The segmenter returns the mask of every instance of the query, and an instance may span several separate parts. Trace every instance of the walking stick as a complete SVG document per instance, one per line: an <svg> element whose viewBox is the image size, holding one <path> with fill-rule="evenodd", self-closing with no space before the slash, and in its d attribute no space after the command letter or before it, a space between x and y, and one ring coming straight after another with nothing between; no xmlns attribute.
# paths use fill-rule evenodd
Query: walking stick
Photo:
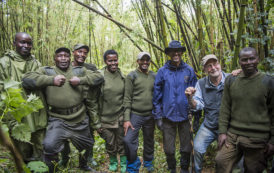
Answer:
<svg viewBox="0 0 274 173"><path fill-rule="evenodd" d="M192 113L190 108L189 107L188 113L188 117L190 124L191 141L192 148L191 155L191 162L192 164L191 169L191 173L194 173L194 148L193 133L193 128L192 117L193 119Z"/></svg>

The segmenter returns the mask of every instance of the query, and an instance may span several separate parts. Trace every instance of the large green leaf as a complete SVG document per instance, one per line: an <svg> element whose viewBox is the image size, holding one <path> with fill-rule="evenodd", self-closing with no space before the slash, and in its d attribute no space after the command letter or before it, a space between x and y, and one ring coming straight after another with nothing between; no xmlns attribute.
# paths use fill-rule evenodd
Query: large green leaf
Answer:
<svg viewBox="0 0 274 173"><path fill-rule="evenodd" d="M35 173L48 172L48 168L46 164L40 161L32 161L28 163L27 166L30 170L31 171L33 171Z"/></svg>
<svg viewBox="0 0 274 173"><path fill-rule="evenodd" d="M4 89L14 88L18 88L21 83L13 80L5 80L4 83Z"/></svg>
<svg viewBox="0 0 274 173"><path fill-rule="evenodd" d="M19 124L15 125L12 129L12 134L11 134L13 138L17 139L17 140L30 143L31 137L31 131L29 127L30 126L28 126L25 124Z"/></svg>

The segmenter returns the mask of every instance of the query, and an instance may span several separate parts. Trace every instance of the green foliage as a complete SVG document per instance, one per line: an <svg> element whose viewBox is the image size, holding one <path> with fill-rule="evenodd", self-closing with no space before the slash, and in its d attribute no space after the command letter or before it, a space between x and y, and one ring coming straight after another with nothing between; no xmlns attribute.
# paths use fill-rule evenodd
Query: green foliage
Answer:
<svg viewBox="0 0 274 173"><path fill-rule="evenodd" d="M1 93L1 100L0 102L2 113L0 120L1 123L3 118L7 120L3 123L8 123L8 126L7 125L3 125L3 127L7 130L6 128L9 126L12 127L11 132L10 130L12 136L19 141L30 142L31 136L31 131L29 126L21 123L22 118L27 116L31 114L32 112L36 112L40 109L43 108L43 104L39 98L32 94L26 97L28 99L23 98L23 94L25 94L21 88L18 87L20 83L15 81L9 80L3 82L4 88L4 92ZM16 121L13 120L15 119Z"/></svg>
<svg viewBox="0 0 274 173"><path fill-rule="evenodd" d="M16 124L12 129L12 133L11 133L13 138L20 141L25 142L29 142L31 139L31 131L28 125L20 123L21 124Z"/></svg>
<svg viewBox="0 0 274 173"><path fill-rule="evenodd" d="M31 171L34 173L37 173L48 172L48 168L45 163L44 163L40 161L32 161L28 163L27 166L30 170Z"/></svg>
<svg viewBox="0 0 274 173"><path fill-rule="evenodd" d="M93 156L95 159L97 163L101 163L105 162L105 161L107 157L105 156L108 156L104 153L106 152L105 145L105 140L103 139L97 134L98 135L94 135L95 145L94 143L93 152Z"/></svg>

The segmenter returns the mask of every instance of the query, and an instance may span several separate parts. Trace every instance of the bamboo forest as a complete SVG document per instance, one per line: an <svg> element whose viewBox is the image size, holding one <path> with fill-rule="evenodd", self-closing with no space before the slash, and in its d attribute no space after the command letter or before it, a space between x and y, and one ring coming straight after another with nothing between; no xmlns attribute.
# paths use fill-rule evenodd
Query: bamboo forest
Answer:
<svg viewBox="0 0 274 173"><path fill-rule="evenodd" d="M148 52L151 56L149 69L156 73L171 58L166 53L166 49L172 40L180 41L185 50L182 54L182 60L192 68L198 80L206 76L203 65L203 57L210 54L216 55L223 71L228 73L241 68L239 61L239 52L246 47L252 47L257 51L259 59L258 71L274 77L274 0L0 0L0 57L4 56L8 50L15 50L16 33L21 32L29 34L32 40L31 54L44 66L54 66L57 49L61 47L67 47L72 53L75 49L75 45L80 43L88 46L89 50L85 62L93 64L100 70L105 66L104 52L110 49L115 50L119 56L119 68L125 77L132 71L138 68L137 57L140 52ZM21 119L26 116L44 107L37 95L32 94L26 99L20 81L4 81L0 78L0 85L1 94L0 105L0 173L27 172L49 172L48 167L41 161L24 162L11 138L31 144L31 127L21 126ZM94 131L93 160L95 164L91 166L94 172L110 172L109 167L111 159L107 152L105 139L101 138L98 131ZM155 124L154 141L154 158L153 162L154 168L153 172L164 173L171 170L166 160L165 150L162 131ZM215 140L207 149L203 161L203 173L216 173L216 163L215 159L219 142ZM70 151L68 165L57 169L53 172L82 172L79 168L80 160L80 155L84 155L84 151L80 152L70 143ZM145 163L143 154L145 134L141 129L138 136L139 142L137 154L143 164ZM177 161L175 171L180 172L181 168L180 157L180 140L177 136L175 155ZM12 116L18 121L15 128L11 129L5 122L8 116ZM268 159L267 166L264 172L270 172L272 165L272 159ZM198 126L202 124L205 112L198 121ZM194 166L192 158L189 168L193 173ZM140 172L151 172L141 165ZM236 167L232 172L242 172L241 168ZM119 165L118 169L111 172L123 172ZM198 130L197 126L193 134L193 139ZM73 61L73 53L70 60ZM195 124L193 120L190 124ZM121 156L119 163L122 162Z"/></svg>

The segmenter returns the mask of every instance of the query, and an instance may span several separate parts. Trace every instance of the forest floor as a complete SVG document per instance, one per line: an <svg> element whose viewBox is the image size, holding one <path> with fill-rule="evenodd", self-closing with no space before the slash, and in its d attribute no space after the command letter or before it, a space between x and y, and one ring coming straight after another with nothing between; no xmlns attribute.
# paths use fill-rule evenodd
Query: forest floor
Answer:
<svg viewBox="0 0 274 173"><path fill-rule="evenodd" d="M93 167L98 173L109 173L108 169L109 159L105 149L105 141L96 134L95 135L94 157L99 166ZM154 161L155 173L167 173L167 165L165 156L162 144L162 136L158 130L155 131L155 144ZM0 173L12 173L16 172L14 164L8 151L0 145ZM204 163L204 168L202 173L215 173L215 162L214 160L216 152L216 141L208 149L208 151L205 156ZM78 160L79 152L71 145L70 161L67 168L64 168L58 172L65 173L74 173L83 172L78 169ZM139 141L138 156L142 162L142 149L143 151L142 133L140 133ZM180 171L179 158L180 158L179 149L179 142L177 138L176 147L176 152L177 166L177 170ZM140 169L140 173L146 173L147 171L142 166ZM232 173L240 173L240 169L235 169Z"/></svg>

